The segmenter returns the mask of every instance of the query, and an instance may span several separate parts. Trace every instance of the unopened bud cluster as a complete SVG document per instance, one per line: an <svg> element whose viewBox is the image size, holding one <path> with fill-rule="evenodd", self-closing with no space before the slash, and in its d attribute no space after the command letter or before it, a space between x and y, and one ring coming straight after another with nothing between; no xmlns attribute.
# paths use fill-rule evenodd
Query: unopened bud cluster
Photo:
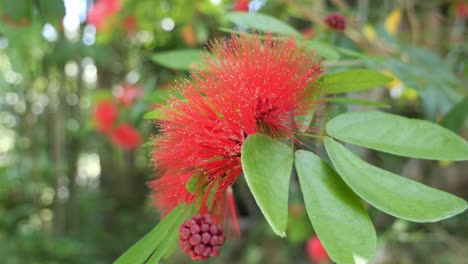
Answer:
<svg viewBox="0 0 468 264"><path fill-rule="evenodd" d="M219 255L220 249L226 239L222 227L218 224L214 224L210 214L202 214L204 215L197 214L183 223L180 227L179 232L179 243L184 252L194 260L205 260L212 256L215 257Z"/></svg>
<svg viewBox="0 0 468 264"><path fill-rule="evenodd" d="M346 26L345 18L340 14L336 13L330 15L325 18L325 22L330 28L338 31L342 31L345 30Z"/></svg>

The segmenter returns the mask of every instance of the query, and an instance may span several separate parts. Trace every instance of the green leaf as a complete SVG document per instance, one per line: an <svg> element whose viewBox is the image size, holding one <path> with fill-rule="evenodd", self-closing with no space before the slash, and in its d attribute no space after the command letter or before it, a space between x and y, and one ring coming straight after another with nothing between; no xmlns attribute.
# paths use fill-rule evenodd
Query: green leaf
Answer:
<svg viewBox="0 0 468 264"><path fill-rule="evenodd" d="M313 227L331 259L338 263L354 263L356 258L370 259L376 253L377 238L375 230L366 210L359 199L355 194L342 180L332 168L313 153L304 150L300 150L295 152L295 164L305 202L306 208Z"/></svg>
<svg viewBox="0 0 468 264"><path fill-rule="evenodd" d="M167 105L163 105L151 111L146 113L143 117L143 119L150 120L164 120L168 118L164 115L162 110L167 107L170 107Z"/></svg>
<svg viewBox="0 0 468 264"><path fill-rule="evenodd" d="M161 65L172 69L181 70L187 70L187 71L191 69L193 65L201 63L201 55L204 50L192 49L186 49L184 50L180 50L163 52L152 55L152 60L157 63Z"/></svg>
<svg viewBox="0 0 468 264"><path fill-rule="evenodd" d="M384 212L399 218L416 222L433 222L445 219L461 213L467 209L467 205L466 201L448 193L441 191L381 169L363 161L346 148L329 137L325 137L325 146L331 160L339 174L353 191L370 204Z"/></svg>
<svg viewBox="0 0 468 264"><path fill-rule="evenodd" d="M59 26L61 21L62 20L65 13L65 9L63 0L40 0L42 1L38 1L40 14L43 20L55 26Z"/></svg>
<svg viewBox="0 0 468 264"><path fill-rule="evenodd" d="M201 173L195 173L189 178L186 184L186 190L191 193L194 194L198 193L197 192L197 186L199 185L201 177Z"/></svg>
<svg viewBox="0 0 468 264"><path fill-rule="evenodd" d="M441 123L443 126L455 132L459 131L465 124L466 120L468 116L468 96L466 96L463 100L454 106L444 117Z"/></svg>
<svg viewBox="0 0 468 264"><path fill-rule="evenodd" d="M341 47L335 47L336 50L340 53L344 55L346 55L352 57L356 57L360 58L365 56L365 55L356 51L349 49Z"/></svg>
<svg viewBox="0 0 468 264"><path fill-rule="evenodd" d="M247 138L242 147L241 158L242 166L246 181L260 209L275 233L284 238L287 223L289 182L293 163L293 151L289 146L260 134L254 134Z"/></svg>
<svg viewBox="0 0 468 264"><path fill-rule="evenodd" d="M158 264L161 259L169 257L167 253L169 253L174 250L177 245L177 242L179 237L178 230L179 226L183 224L183 223L191 214L191 210L186 210L182 213L182 217L175 219L172 223L169 228L170 231L168 233L165 237L163 243L159 246L146 263L147 264Z"/></svg>
<svg viewBox="0 0 468 264"><path fill-rule="evenodd" d="M326 128L326 132L330 135L336 138L347 142L381 151L403 156L427 159L440 160L468 160L468 143L451 131L436 124L422 120L410 119L399 116L376 111L364 111L362 112L356 112L346 113L336 117L327 123Z"/></svg>
<svg viewBox="0 0 468 264"><path fill-rule="evenodd" d="M310 41L306 43L306 46L310 49L314 50L317 54L323 57L328 60L337 60L340 58L340 54L338 53L333 45L331 45L324 43L316 41Z"/></svg>
<svg viewBox="0 0 468 264"><path fill-rule="evenodd" d="M161 104L166 103L168 99L172 96L174 96L180 99L184 98L183 97L179 92L174 89L158 89L145 95L143 98L145 101L150 102L154 104Z"/></svg>
<svg viewBox="0 0 468 264"><path fill-rule="evenodd" d="M330 97L332 98L328 98L327 101L335 103L345 104L358 105L370 106L384 108L389 108L392 106L383 103L372 101L365 100L347 97Z"/></svg>
<svg viewBox="0 0 468 264"><path fill-rule="evenodd" d="M187 208L187 204L181 204L173 209L170 213L165 216L160 223L115 261L114 264L138 264L143 263L153 254L164 255L168 238L173 236L173 233L177 234L177 230L178 226L185 220L186 216ZM177 223L181 223L176 225Z"/></svg>
<svg viewBox="0 0 468 264"><path fill-rule="evenodd" d="M389 76L370 70L357 69L359 70L351 70L347 71L328 74L321 76L318 81L323 81L322 87L325 87L329 93L333 94L337 93L341 93L359 91L370 89L379 86L384 85L393 80Z"/></svg>
<svg viewBox="0 0 468 264"><path fill-rule="evenodd" d="M263 32L274 33L286 35L293 35L301 38L301 34L293 28L287 24L273 17L263 14L258 13L234 12L226 14L226 18L230 21L235 24L253 29L259 30Z"/></svg>

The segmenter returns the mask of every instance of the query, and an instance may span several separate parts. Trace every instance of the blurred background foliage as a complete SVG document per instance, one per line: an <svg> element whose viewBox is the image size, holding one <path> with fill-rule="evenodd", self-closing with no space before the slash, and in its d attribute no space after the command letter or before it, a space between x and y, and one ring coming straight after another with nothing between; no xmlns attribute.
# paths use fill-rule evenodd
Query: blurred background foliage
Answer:
<svg viewBox="0 0 468 264"><path fill-rule="evenodd" d="M0 7L0 253L2 263L110 263L156 224L160 217L151 204L147 182L156 174L150 160L149 135L157 133L157 127L142 117L158 104L163 103L173 80L188 76L186 69L199 60L198 50L205 48L208 41L245 28L233 25L232 11L246 12L247 1L207 0L200 1L182 0L97 0L1 0ZM256 0L250 2L250 10L271 16L288 24L298 31L309 47L325 58L328 71L356 68L367 68L383 72L395 78L390 85L369 91L349 94L345 97L381 102L389 106L388 111L440 123L467 138L467 53L466 32L468 5L466 1L433 0L392 1L388 0L296 0L264 1ZM242 180L235 188L243 231L241 239L230 239L219 257L209 263L311 263L304 243L314 234L298 192L297 178L293 180L291 193L288 239L282 240L274 236L266 224ZM380 237L378 253L372 263L466 263L468 243L468 212L440 223L416 224L394 218L369 208ZM414 160L371 151L362 152L363 157L382 167L468 199L467 164ZM342 33L326 28L324 17L338 11L346 17L347 27ZM345 111L373 107L344 104L338 100L327 105L326 116L331 117ZM188 258L178 251L168 263L188 263ZM98 105L108 103L110 107L98 111Z"/></svg>

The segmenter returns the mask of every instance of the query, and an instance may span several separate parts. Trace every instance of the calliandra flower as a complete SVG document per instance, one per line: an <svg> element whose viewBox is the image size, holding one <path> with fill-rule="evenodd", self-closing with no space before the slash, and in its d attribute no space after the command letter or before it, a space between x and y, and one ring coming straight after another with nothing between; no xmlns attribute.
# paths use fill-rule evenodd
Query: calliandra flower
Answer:
<svg viewBox="0 0 468 264"><path fill-rule="evenodd" d="M323 246L320 240L315 236L314 236L308 240L306 246L306 251L309 258L309 259L315 263L319 263L325 261L329 259L328 255Z"/></svg>
<svg viewBox="0 0 468 264"><path fill-rule="evenodd" d="M117 91L116 96L118 102L127 107L131 106L138 98L142 97L144 92L142 88L138 86L134 86L126 84L125 83L122 88Z"/></svg>
<svg viewBox="0 0 468 264"><path fill-rule="evenodd" d="M249 0L235 0L234 2L233 9L234 11L245 12L249 11Z"/></svg>
<svg viewBox="0 0 468 264"><path fill-rule="evenodd" d="M114 143L123 149L127 150L131 150L135 149L141 145L142 141L142 140L141 136L137 130L130 124L126 123L124 123L115 128L111 133L111 138Z"/></svg>
<svg viewBox="0 0 468 264"><path fill-rule="evenodd" d="M337 13L335 13L327 16L324 21L326 21L325 22L329 28L339 31L341 31L345 30L346 26L345 18L341 14Z"/></svg>
<svg viewBox="0 0 468 264"><path fill-rule="evenodd" d="M195 69L191 74L191 81L178 83L183 100L173 97L168 100L168 106L161 109L166 118L158 123L162 134L154 137L153 161L161 176L150 183L155 204L165 213L181 203L194 204L201 214L208 213L212 215L215 223L228 221L229 216L236 227L237 221L231 187L242 171L240 156L242 144L250 134L261 133L277 139L288 138L298 142L297 135L301 129L308 129L295 122L295 117L305 115L317 104L310 95L317 91L318 86L314 83L322 71L320 63L313 54L284 40L273 40L272 35L267 35L263 43L257 35L251 36L232 36L230 40L215 41L210 47L214 56L206 55L203 70ZM194 182L194 186L189 191L186 185Z"/></svg>
<svg viewBox="0 0 468 264"><path fill-rule="evenodd" d="M93 118L96 125L98 131L102 133L109 133L113 128L113 126L116 120L118 115L118 111L117 108L114 103L113 103L109 101L105 100L97 103L94 109L93 114Z"/></svg>
<svg viewBox="0 0 468 264"><path fill-rule="evenodd" d="M109 18L118 12L121 8L121 4L120 0L98 0L94 5L88 12L87 16L87 20L88 24L94 25L98 31L103 29L106 22Z"/></svg>

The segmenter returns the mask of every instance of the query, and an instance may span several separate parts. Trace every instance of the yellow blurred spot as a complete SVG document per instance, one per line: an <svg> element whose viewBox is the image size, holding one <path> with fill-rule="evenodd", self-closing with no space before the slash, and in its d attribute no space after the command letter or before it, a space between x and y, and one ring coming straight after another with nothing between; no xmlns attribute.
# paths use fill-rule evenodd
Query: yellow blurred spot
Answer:
<svg viewBox="0 0 468 264"><path fill-rule="evenodd" d="M375 30L371 25L367 24L363 26L363 33L366 38L367 38L369 42L374 42L377 38L377 34Z"/></svg>
<svg viewBox="0 0 468 264"><path fill-rule="evenodd" d="M443 168L449 167L449 166L453 164L453 161L439 161L439 166Z"/></svg>
<svg viewBox="0 0 468 264"><path fill-rule="evenodd" d="M401 81L392 73L388 71L384 70L383 73L384 74L394 79L386 85L389 89L390 89L394 87L398 87L402 85Z"/></svg>
<svg viewBox="0 0 468 264"><path fill-rule="evenodd" d="M403 92L403 98L410 100L408 101L413 101L417 100L419 96L418 92L414 89L406 87L405 88Z"/></svg>
<svg viewBox="0 0 468 264"><path fill-rule="evenodd" d="M402 11L398 9L395 9L389 14L384 23L384 26L386 30L390 35L394 35L397 33L399 24L400 24L402 15Z"/></svg>

